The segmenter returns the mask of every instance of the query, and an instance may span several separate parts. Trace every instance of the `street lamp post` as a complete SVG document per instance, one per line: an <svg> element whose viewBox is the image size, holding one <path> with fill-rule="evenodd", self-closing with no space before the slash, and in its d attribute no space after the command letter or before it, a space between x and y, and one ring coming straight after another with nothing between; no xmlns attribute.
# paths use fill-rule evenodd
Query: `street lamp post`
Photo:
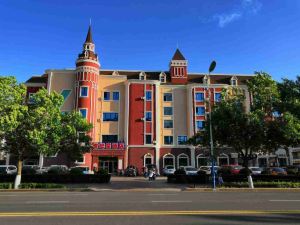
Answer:
<svg viewBox="0 0 300 225"><path fill-rule="evenodd" d="M216 62L214 61L212 61L209 68L208 78L207 87L208 85L209 97L208 103L209 111L209 120L210 138L210 147L211 163L211 167L212 183L212 187L214 192L216 189L216 179L215 181L216 176L215 171L215 164L213 146L213 141L212 124L212 120L211 103L211 98L210 81L210 73L214 70L216 66Z"/></svg>

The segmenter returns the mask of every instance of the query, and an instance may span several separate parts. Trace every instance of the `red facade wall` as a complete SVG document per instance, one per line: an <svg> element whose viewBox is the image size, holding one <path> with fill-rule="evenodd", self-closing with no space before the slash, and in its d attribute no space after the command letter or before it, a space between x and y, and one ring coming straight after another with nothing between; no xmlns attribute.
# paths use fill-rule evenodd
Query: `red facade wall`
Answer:
<svg viewBox="0 0 300 225"><path fill-rule="evenodd" d="M128 151L128 165L133 165L137 167L140 174L143 170L144 164L144 156L149 153L153 156L153 164L155 161L155 148L140 148L136 147L138 148L129 148Z"/></svg>
<svg viewBox="0 0 300 225"><path fill-rule="evenodd" d="M128 143L129 141L129 145L143 145L144 143L144 121L140 119L144 117L144 100L140 98L145 96L144 95L144 84L131 84L129 90L129 124L128 128L129 138Z"/></svg>

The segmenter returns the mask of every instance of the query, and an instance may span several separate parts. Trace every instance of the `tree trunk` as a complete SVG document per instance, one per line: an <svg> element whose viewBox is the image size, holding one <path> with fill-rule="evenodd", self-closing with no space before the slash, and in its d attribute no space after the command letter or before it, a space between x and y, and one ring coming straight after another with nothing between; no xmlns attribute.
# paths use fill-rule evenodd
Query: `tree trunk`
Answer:
<svg viewBox="0 0 300 225"><path fill-rule="evenodd" d="M14 189L19 189L19 186L21 182L22 166L23 161L21 161L23 160L19 158L18 163L18 169L14 184Z"/></svg>
<svg viewBox="0 0 300 225"><path fill-rule="evenodd" d="M248 156L246 156L248 155L244 156L243 163L246 170L246 172L248 183L250 189L254 189L254 186L250 170L248 167Z"/></svg>

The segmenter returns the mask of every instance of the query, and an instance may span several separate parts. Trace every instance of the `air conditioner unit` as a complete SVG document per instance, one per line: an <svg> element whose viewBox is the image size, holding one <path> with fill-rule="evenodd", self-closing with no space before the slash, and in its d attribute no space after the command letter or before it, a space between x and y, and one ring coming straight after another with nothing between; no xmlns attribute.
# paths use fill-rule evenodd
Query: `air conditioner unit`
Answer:
<svg viewBox="0 0 300 225"><path fill-rule="evenodd" d="M156 144L157 143L155 139L153 142L153 144Z"/></svg>
<svg viewBox="0 0 300 225"><path fill-rule="evenodd" d="M139 119L142 121L144 121L146 119L143 117Z"/></svg>
<svg viewBox="0 0 300 225"><path fill-rule="evenodd" d="M145 96L143 96L139 99L144 100L145 100Z"/></svg>

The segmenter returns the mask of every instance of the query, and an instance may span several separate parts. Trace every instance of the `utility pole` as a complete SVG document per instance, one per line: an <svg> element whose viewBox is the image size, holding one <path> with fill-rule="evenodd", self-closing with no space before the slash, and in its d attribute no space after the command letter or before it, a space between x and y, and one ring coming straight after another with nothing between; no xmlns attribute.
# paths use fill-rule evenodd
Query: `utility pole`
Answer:
<svg viewBox="0 0 300 225"><path fill-rule="evenodd" d="M209 109L209 120L210 138L210 147L211 163L211 167L212 183L212 187L214 192L216 189L216 182L215 177L216 179L215 168L214 152L213 147L213 140L212 123L212 119L211 102L211 98L210 81L210 73L214 70L216 66L216 62L214 61L212 61L209 68L208 75L208 80L207 84L209 93L208 107Z"/></svg>

